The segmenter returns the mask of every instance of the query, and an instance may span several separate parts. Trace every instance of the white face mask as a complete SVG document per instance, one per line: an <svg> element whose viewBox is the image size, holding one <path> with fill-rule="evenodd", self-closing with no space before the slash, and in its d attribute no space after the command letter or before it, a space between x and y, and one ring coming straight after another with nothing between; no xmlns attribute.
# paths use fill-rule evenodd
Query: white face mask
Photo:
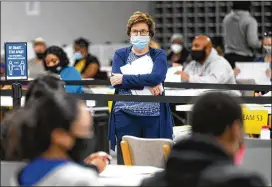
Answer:
<svg viewBox="0 0 272 187"><path fill-rule="evenodd" d="M272 46L268 45L264 45L263 47L266 53L270 55L271 55L271 48Z"/></svg>
<svg viewBox="0 0 272 187"><path fill-rule="evenodd" d="M183 45L177 44L172 44L171 46L171 50L176 54L180 53L181 52L183 47L181 46Z"/></svg>

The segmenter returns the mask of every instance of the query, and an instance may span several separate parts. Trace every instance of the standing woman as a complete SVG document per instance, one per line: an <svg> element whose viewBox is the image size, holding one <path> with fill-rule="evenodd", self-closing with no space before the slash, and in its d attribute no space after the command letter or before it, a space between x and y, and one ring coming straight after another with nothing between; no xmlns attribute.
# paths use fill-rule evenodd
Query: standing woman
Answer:
<svg viewBox="0 0 272 187"><path fill-rule="evenodd" d="M124 95L132 95L131 89L136 90L136 89L140 90L146 87L148 87L153 96L165 95L159 84L164 82L167 70L167 59L166 54L163 50L151 48L149 45L151 39L154 35L155 31L155 24L152 18L148 14L137 11L129 18L127 25L127 35L129 36L132 46L119 49L116 51L113 59L112 70L113 75L110 80L112 85L116 88L115 94ZM149 102L140 102L116 101L113 105L110 121L109 137L111 144L111 149L114 150L116 145L116 138L117 140L118 164L123 164L123 160L121 152L120 143L124 135L128 135L146 138L167 138L172 139L173 129L172 130L173 122L171 112L169 105L165 103ZM121 72L120 67L132 62L141 57L146 56L144 55L150 56L153 62L153 68L151 74L127 75L123 75Z"/></svg>
<svg viewBox="0 0 272 187"><path fill-rule="evenodd" d="M51 46L45 51L44 66L46 71L49 71L58 75L59 75L62 80L81 80L81 76L79 72L76 68L69 66L69 60L66 53L65 53L63 49L57 46ZM74 86L67 85L65 88L66 92L71 93L82 93L82 86L76 85L72 85Z"/></svg>

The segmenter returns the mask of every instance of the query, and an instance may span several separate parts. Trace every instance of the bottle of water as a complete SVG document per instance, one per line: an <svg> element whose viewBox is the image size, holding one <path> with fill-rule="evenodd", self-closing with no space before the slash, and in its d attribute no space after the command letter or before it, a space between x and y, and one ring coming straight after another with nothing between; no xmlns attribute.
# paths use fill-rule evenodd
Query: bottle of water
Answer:
<svg viewBox="0 0 272 187"><path fill-rule="evenodd" d="M260 138L263 139L270 139L270 133L269 126L263 126L261 132Z"/></svg>

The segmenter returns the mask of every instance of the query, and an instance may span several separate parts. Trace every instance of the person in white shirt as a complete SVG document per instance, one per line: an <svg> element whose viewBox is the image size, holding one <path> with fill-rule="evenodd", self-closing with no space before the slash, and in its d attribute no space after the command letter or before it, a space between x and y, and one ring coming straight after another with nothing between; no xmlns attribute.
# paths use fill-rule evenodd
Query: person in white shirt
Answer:
<svg viewBox="0 0 272 187"><path fill-rule="evenodd" d="M182 81L186 82L195 83L208 83L229 84L236 84L235 76L231 67L227 60L223 57L218 54L216 50L212 47L212 43L209 37L202 35L194 37L196 38L193 41L191 54L192 60L185 68L183 71L176 72L176 74L180 74Z"/></svg>

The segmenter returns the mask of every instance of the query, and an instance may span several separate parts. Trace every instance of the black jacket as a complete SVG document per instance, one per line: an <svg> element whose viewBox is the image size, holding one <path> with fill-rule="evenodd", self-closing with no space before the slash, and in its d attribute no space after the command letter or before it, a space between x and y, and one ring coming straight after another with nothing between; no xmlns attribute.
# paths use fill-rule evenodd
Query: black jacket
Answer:
<svg viewBox="0 0 272 187"><path fill-rule="evenodd" d="M168 187L172 186L183 187L224 187L230 186L234 187L243 186L265 186L263 179L256 174L251 172L247 172L233 165L233 160L214 139L207 136L199 135L194 135L181 141L174 145L168 159L165 171L158 173L153 177L143 181L142 186L161 186Z"/></svg>

